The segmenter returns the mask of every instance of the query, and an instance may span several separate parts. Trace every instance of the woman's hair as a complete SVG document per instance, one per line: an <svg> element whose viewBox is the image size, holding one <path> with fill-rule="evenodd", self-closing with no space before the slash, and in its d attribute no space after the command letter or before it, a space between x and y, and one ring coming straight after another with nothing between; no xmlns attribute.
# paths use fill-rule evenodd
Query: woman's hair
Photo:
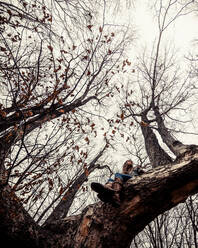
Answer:
<svg viewBox="0 0 198 248"><path fill-rule="evenodd" d="M128 160L124 162L126 163L123 164L123 171L127 171L129 174L133 169L133 164L132 160Z"/></svg>

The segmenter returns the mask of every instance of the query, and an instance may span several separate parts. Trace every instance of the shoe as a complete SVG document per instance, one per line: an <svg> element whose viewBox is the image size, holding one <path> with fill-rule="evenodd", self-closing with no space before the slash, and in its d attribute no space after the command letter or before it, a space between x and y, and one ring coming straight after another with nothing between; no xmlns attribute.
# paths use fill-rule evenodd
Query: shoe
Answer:
<svg viewBox="0 0 198 248"><path fill-rule="evenodd" d="M112 188L105 186L107 185L101 185L103 184L93 182L92 184L91 182L91 189L98 193L110 193L110 194L114 192L116 190L110 189Z"/></svg>

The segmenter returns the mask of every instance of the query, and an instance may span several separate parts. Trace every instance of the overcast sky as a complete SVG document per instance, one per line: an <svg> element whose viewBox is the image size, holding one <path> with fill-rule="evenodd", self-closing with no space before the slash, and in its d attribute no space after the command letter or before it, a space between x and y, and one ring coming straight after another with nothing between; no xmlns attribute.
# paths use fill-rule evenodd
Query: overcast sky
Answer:
<svg viewBox="0 0 198 248"><path fill-rule="evenodd" d="M176 47L180 49L182 53L187 51L187 50L191 48L193 40L198 38L198 14L196 17L196 13L191 13L193 14L186 15L181 17L176 20L176 22L172 23L167 33L167 38L174 41ZM142 0L138 0L140 1L136 1L135 10L130 18L134 23L137 27L137 31L139 40L141 44L147 44L153 41L157 33L156 34L157 28L157 24L155 19L154 19L152 11L151 11L146 3L144 3L148 1Z"/></svg>
<svg viewBox="0 0 198 248"><path fill-rule="evenodd" d="M119 23L127 25L130 23L130 25L135 31L135 46L134 43L131 47L130 56L130 60L134 61L139 52L140 54L143 47L147 47L147 49L152 49L153 44L158 35L158 27L157 20L154 18L153 13L149 8L148 1L143 0L139 0L135 2L135 7L133 6L125 8L125 6L120 8L120 12L115 14L115 11L112 15L111 10L107 10L111 13L110 15L114 20L115 18L115 23ZM187 15L180 17L174 22L170 25L164 36L164 42L165 46L168 42L175 47L175 51L176 49L181 63L183 61L186 63L184 56L188 55L190 51L194 51L198 47L193 45L195 44L194 40L198 38L198 14L192 13ZM176 136L183 142L187 144L198 144L197 140L197 136L193 134L181 134ZM183 126L188 132L194 133L198 131L197 124L195 123L197 118L185 127L185 123ZM185 114L184 118L189 119L193 116L198 115L197 110L197 106L193 107L193 105L186 116ZM149 4L155 1L151 0ZM164 4L167 0L163 0Z"/></svg>

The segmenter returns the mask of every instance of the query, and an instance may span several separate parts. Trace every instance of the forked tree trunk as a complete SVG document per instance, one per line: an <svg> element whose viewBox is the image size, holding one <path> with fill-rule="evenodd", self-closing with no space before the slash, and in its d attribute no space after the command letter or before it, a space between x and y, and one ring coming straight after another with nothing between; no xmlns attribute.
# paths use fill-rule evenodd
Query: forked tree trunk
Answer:
<svg viewBox="0 0 198 248"><path fill-rule="evenodd" d="M151 221L160 214L170 209L180 203L185 201L188 196L198 192L198 150L193 154L186 154L181 161L178 161L171 165L163 166L157 168L135 179L131 180L125 185L124 194L125 197L120 208L115 208L107 204L100 202L89 206L85 208L81 215L71 217L55 221L41 227L35 224L31 218L22 207L15 196L9 192L5 190L1 192L0 207L0 231L11 241L15 241L14 245L22 245L22 247L44 247L61 248L65 247L72 248L104 248L108 247L121 248L125 248L129 247L132 239L138 233Z"/></svg>
<svg viewBox="0 0 198 248"><path fill-rule="evenodd" d="M146 123L144 124L146 125L141 125L141 129L145 144L145 148L149 158L151 164L153 168L154 168L161 165L167 164L172 162L172 161L171 157L167 154L159 144L158 140L155 134L152 129L149 125L149 121L146 115L146 112L145 114L143 113L141 117L142 122Z"/></svg>

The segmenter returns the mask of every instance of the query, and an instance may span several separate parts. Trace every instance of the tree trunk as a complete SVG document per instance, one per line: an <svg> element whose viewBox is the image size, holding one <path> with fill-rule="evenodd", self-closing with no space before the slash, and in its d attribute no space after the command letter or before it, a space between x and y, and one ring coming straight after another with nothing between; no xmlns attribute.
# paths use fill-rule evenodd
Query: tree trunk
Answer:
<svg viewBox="0 0 198 248"><path fill-rule="evenodd" d="M149 125L149 121L146 115L146 113L142 113L142 117L141 118L144 125L141 125L141 130L144 138L145 146L146 151L149 157L150 162L152 166L153 167L155 168L157 166L167 164L172 162L172 160L170 156L163 150L159 144L158 140L155 134Z"/></svg>
<svg viewBox="0 0 198 248"><path fill-rule="evenodd" d="M106 144L105 146L99 153L91 162L88 167L87 170L78 177L71 186L66 192L62 198L62 199L55 208L53 212L50 215L45 222L45 224L53 222L62 218L66 217L71 206L73 202L75 196L79 189L82 185L84 182L88 180L88 174L90 174L96 167L96 163L98 160L102 155L106 148Z"/></svg>
<svg viewBox="0 0 198 248"><path fill-rule="evenodd" d="M7 247L13 247L19 245L22 247L38 247L38 244L43 242L41 236L45 237L44 232L39 226L35 224L34 220L31 217L25 210L20 202L20 200L11 189L8 185L2 188L1 187L0 196L0 236L4 241Z"/></svg>
<svg viewBox="0 0 198 248"><path fill-rule="evenodd" d="M163 141L176 156L178 156L179 155L177 150L175 148L173 144L177 141L170 133L164 124L164 120L163 120L161 115L159 111L159 108L156 106L155 105L153 109L156 117L156 119L158 126L158 131Z"/></svg>
<svg viewBox="0 0 198 248"><path fill-rule="evenodd" d="M163 141L173 153L176 157L179 157L186 152L188 153L191 150L195 147L196 149L196 146L192 145L186 145L182 143L175 138L173 136L167 128L164 123L164 121L161 114L160 115L159 108L156 106L154 106L153 109L156 117L156 121L158 125L158 131Z"/></svg>
<svg viewBox="0 0 198 248"><path fill-rule="evenodd" d="M49 223L42 228L38 226L26 212L21 205L18 198L8 190L1 190L0 209L1 216L0 225L1 234L6 235L7 239L11 241L15 241L15 245L22 245L22 247L33 247L72 248L93 248L114 247L125 248L129 247L132 239L150 222L160 214L170 209L180 203L185 201L189 195L192 195L198 192L198 148L194 154L185 154L182 160L177 161L173 164L159 167L136 178L126 183L124 190L124 198L120 208L115 208L107 204L100 202L89 206L84 209L81 215L69 217L64 219L60 219L54 222Z"/></svg>

